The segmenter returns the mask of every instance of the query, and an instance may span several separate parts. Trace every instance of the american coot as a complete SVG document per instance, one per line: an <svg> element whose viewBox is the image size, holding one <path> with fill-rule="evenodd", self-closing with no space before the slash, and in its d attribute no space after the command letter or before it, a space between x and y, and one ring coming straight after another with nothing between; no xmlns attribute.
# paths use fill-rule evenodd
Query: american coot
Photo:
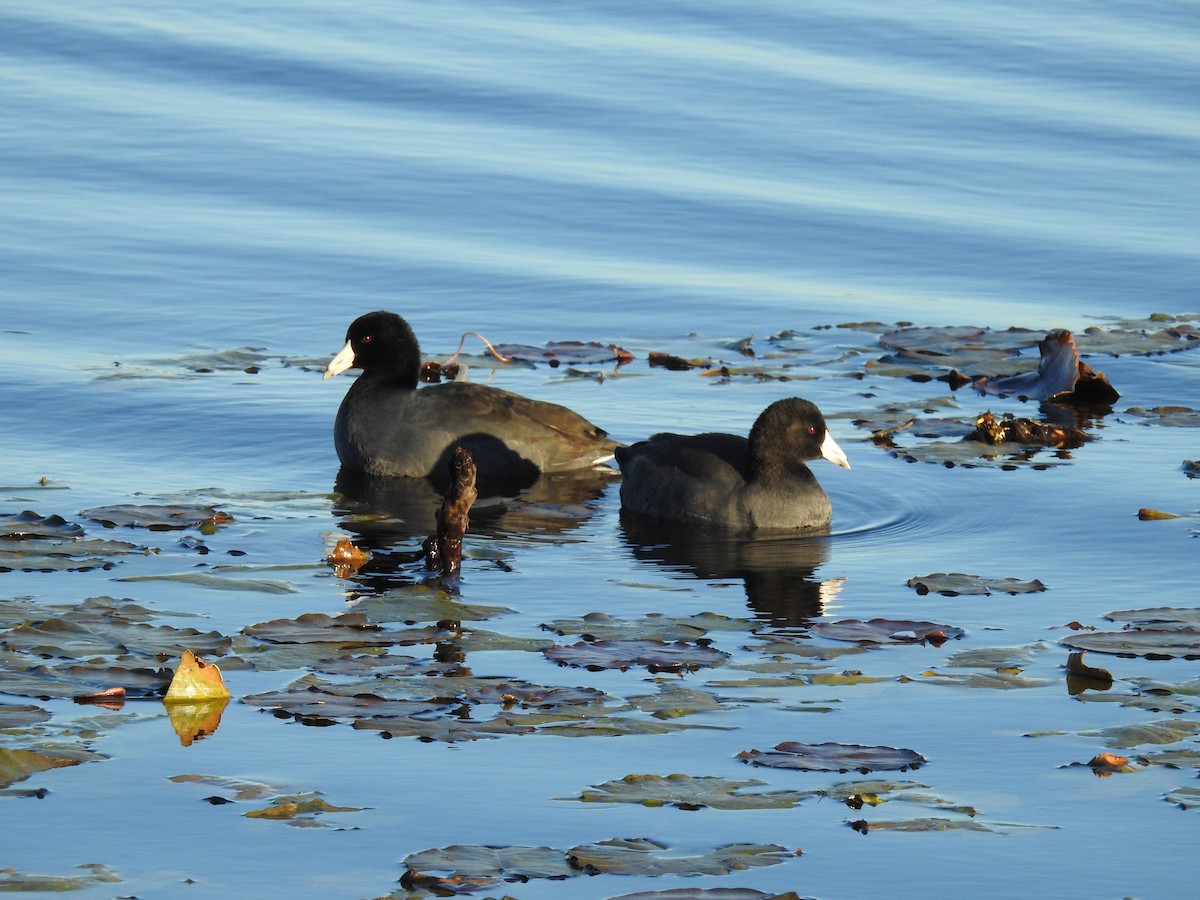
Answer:
<svg viewBox="0 0 1200 900"><path fill-rule="evenodd" d="M748 438L716 432L691 436L660 434L615 451L623 476L620 494L623 510L671 521L695 523L738 531L816 529L828 526L832 512L828 497L804 462L822 457L848 469L849 461L829 433L823 416L815 405L801 398L786 398L769 405L755 422Z"/></svg>
<svg viewBox="0 0 1200 900"><path fill-rule="evenodd" d="M345 347L328 363L325 378L357 366L363 372L349 388L339 408L334 428L335 446L344 470L379 476L445 477L446 463L455 446L463 445L471 452L481 479L533 480L538 474L578 470L594 466L612 458L617 441L570 409L481 384L454 382L417 389L421 363L418 341L408 323L394 312L378 311L359 316L349 327Z"/></svg>

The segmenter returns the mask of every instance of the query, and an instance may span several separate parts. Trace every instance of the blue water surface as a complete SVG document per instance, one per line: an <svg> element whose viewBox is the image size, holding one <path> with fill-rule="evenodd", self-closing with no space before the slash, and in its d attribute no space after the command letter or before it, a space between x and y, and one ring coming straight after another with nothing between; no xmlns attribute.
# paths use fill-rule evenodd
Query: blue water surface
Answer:
<svg viewBox="0 0 1200 900"><path fill-rule="evenodd" d="M109 571L0 574L0 598L31 597L48 606L108 594L171 613L166 622L232 632L269 619L346 611L366 588L331 575L323 556L355 524L338 505L331 421L349 380L319 378L358 313L388 307L409 318L430 358L448 356L468 329L514 344L574 339L619 344L637 357L628 367L476 369L472 377L572 406L626 442L660 429L745 431L769 401L797 392L818 401L855 468L817 467L835 506L834 534L801 567L728 565L722 549L681 561L653 553L622 530L615 485L571 505L564 522L511 518L470 545L461 599L514 610L482 627L535 639L542 623L592 612L751 615L780 628L779 593L802 583L826 618L934 619L966 629L958 646L897 648L854 657L845 666L890 680L845 688L719 688L745 671L692 674L681 683L738 700L735 711L699 717L711 730L580 740L535 735L446 745L289 724L234 702L216 736L182 749L156 704L128 704L91 742L108 760L37 775L16 787L47 786L47 798L0 797L18 831L6 837L0 867L53 875L101 862L123 878L80 895L376 897L395 891L408 854L458 843L568 847L614 837L652 836L684 854L728 843L777 843L804 855L777 866L698 878L603 877L506 885L513 896L602 898L673 887L742 887L815 896L1184 896L1198 875L1196 814L1163 801L1197 772L1151 767L1102 779L1068 766L1106 748L1087 732L1171 715L1069 696L1062 677L1064 624L1106 627L1110 610L1194 605L1195 485L1179 468L1198 453L1194 429L1144 425L1128 409L1200 405L1196 355L1095 357L1123 396L1092 442L1050 470L953 469L892 458L851 423L884 402L950 396L945 385L848 376L880 349L876 332L816 328L858 322L1074 329L1200 309L1200 19L1191 3L683 3L409 3L0 3L0 337L1 513L62 514L113 503L215 503L235 516L208 544L293 588L280 595L118 577L176 574L206 563L176 541ZM787 740L911 746L930 760L910 778L1011 832L856 833L844 823L867 815L813 800L790 811L694 811L569 802L588 786L637 772L761 779L772 789L816 789L856 777L749 769L734 754ZM369 808L332 831L253 821L166 779L186 772L237 777L324 794L332 804ZM650 350L745 363L732 344L751 337L761 357L788 328L810 347L815 365L785 381L650 370ZM1047 684L1010 692L919 683L955 650L1042 643L1026 674ZM508 649L471 654L475 673L600 688L624 699L657 690L644 671L592 673L553 667L537 654ZM920 598L905 582L939 570L1044 580L1045 594ZM1120 694L1132 679L1194 680L1194 661L1108 658ZM229 673L235 696L285 687L305 671ZM90 713L64 701L45 701L59 723ZM1141 506L1185 514L1179 521L1138 522ZM743 663L757 654L717 637ZM990 401L954 395L966 412ZM240 348L246 363L214 364Z"/></svg>

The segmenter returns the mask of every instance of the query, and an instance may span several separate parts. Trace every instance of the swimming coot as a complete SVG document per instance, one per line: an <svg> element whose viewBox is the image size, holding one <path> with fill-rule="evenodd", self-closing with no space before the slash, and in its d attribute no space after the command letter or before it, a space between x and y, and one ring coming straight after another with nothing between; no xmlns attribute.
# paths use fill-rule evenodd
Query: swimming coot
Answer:
<svg viewBox="0 0 1200 900"><path fill-rule="evenodd" d="M334 428L335 446L344 470L379 476L405 476L443 478L452 448L461 445L470 450L481 479L529 480L543 473L565 472L596 466L611 458L618 444L600 429L570 409L481 384L454 382L417 388L421 364L418 341L406 320L392 312L378 311L359 316L349 327L344 347L327 366L325 378L357 366L363 372L349 388L338 411Z"/></svg>
<svg viewBox="0 0 1200 900"><path fill-rule="evenodd" d="M694 523L738 531L816 529L828 526L832 512L829 498L805 463L822 457L848 469L850 462L828 432L823 416L813 403L797 397L775 401L761 413L747 438L722 432L694 435L660 434L614 451L624 477L620 492L622 510L672 521Z"/></svg>

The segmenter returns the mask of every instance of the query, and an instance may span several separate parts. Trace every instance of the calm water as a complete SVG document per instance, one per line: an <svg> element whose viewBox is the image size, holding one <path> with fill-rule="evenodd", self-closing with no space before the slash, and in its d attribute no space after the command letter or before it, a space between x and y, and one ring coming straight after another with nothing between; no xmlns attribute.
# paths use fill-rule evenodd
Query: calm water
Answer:
<svg viewBox="0 0 1200 900"><path fill-rule="evenodd" d="M510 636L542 639L541 623L603 610L617 616L714 611L802 634L782 598L801 593L812 616L932 620L967 631L945 647L892 647L833 664L890 679L851 687L727 687L753 673L725 666L681 679L737 703L731 711L689 717L714 729L576 740L538 735L446 744L290 724L234 702L214 737L182 749L157 704L129 704L88 741L106 760L33 776L15 787L48 787L46 799L0 796L8 823L0 867L52 875L101 862L124 879L83 895L380 897L395 889L406 855L455 843L568 847L615 837L651 836L684 853L745 841L804 848L803 858L718 878L610 876L506 886L511 896L605 898L643 889L745 887L825 897L1015 896L1186 896L1200 875L1197 817L1162 800L1197 774L1158 766L1101 779L1067 766L1105 748L1085 731L1161 719L1167 714L1071 697L1062 674L1064 623L1099 625L1112 609L1195 605L1195 519L1139 523L1141 506L1194 515L1200 501L1179 463L1199 457L1194 428L1148 427L1123 411L1200 399L1200 355L1094 357L1124 396L1070 463L1043 471L905 464L873 446L851 422L886 403L946 397L945 385L849 376L883 352L872 332L814 329L854 321L1073 328L1196 309L1200 267L1200 19L1191 3L1089 4L722 4L287 4L0 3L0 374L4 387L0 513L77 514L91 505L157 501L213 503L235 515L201 557L175 534L106 533L161 549L104 571L0 574L0 596L52 605L112 594L167 613L154 622L228 633L274 618L345 611L358 595L411 578L341 581L321 561L337 535L362 530L332 493L338 467L329 431L347 380L318 376L357 313L391 307L410 318L430 358L448 355L469 328L500 341L596 340L621 344L639 358L621 372L593 365L578 379L544 366L497 371L495 384L572 406L626 441L659 429L744 431L770 400L800 392L824 408L855 468L817 467L835 506L834 535L802 549L655 548L621 527L615 485L575 502L479 524L460 597L513 610L480 626ZM761 779L772 789L816 790L853 777L745 768L733 754L790 740L897 745L929 759L912 777L987 822L1037 826L1008 833L854 833L844 821L929 813L852 812L828 799L784 811L685 811L561 800L632 772ZM198 802L213 792L167 781L187 772L243 778L369 810L328 818L348 830L290 828ZM651 349L744 363L730 343L753 335L760 355L788 328L815 361L802 380L716 379L646 367ZM468 654L474 673L601 689L618 699L656 692L644 670L601 674L552 666L535 653L505 648ZM1045 686L1001 691L921 683L956 650L1020 646L1048 642L1024 667ZM922 598L904 584L914 575L948 571L1045 581L1046 593ZM284 594L117 578L186 573L218 557L293 588ZM1092 656L1128 694L1129 679L1191 680L1196 663ZM284 687L307 672L227 672L235 697ZM94 712L65 701L1 695L4 704L38 704L63 728ZM738 666L763 662L760 644L743 631L713 636ZM1037 412L958 393L963 410ZM376 534L377 549L413 549L414 539ZM214 353L255 347L248 361L225 364Z"/></svg>

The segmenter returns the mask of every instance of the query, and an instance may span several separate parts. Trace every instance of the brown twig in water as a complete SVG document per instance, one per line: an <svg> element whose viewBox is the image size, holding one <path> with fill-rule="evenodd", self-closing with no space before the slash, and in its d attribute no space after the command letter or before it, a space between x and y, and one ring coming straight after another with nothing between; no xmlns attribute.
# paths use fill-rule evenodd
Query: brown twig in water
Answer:
<svg viewBox="0 0 1200 900"><path fill-rule="evenodd" d="M462 447L456 447L450 460L451 484L436 515L437 533L424 542L427 569L440 568L443 577L456 577L461 569L462 541L469 523L469 511L477 496L476 481L476 467L469 451Z"/></svg>
<svg viewBox="0 0 1200 900"><path fill-rule="evenodd" d="M467 336L472 335L480 339L488 349L500 362L507 363L511 362L511 358L500 354L487 338L477 332L469 331L462 335L459 346L453 354L445 360L438 364L443 367L448 365L454 361L461 353Z"/></svg>

